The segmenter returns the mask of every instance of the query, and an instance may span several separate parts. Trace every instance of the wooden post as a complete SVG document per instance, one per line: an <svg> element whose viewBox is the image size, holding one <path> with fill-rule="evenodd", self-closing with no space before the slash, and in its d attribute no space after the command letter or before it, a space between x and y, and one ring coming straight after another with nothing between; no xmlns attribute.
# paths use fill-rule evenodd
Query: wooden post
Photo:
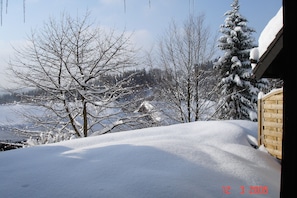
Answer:
<svg viewBox="0 0 297 198"><path fill-rule="evenodd" d="M261 146L262 142L262 137L261 139L262 133L262 116L263 118L262 111L262 97L258 99L258 146Z"/></svg>

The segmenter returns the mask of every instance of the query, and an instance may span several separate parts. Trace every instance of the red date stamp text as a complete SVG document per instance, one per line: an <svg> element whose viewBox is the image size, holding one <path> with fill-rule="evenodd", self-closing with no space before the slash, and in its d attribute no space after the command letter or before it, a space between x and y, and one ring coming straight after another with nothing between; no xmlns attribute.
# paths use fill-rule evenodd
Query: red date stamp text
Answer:
<svg viewBox="0 0 297 198"><path fill-rule="evenodd" d="M259 186L255 185L257 186L247 186L249 187L244 186L240 186L240 194L268 194L268 186ZM231 186L227 185L228 186L222 186L223 193L226 194L232 194L232 190Z"/></svg>

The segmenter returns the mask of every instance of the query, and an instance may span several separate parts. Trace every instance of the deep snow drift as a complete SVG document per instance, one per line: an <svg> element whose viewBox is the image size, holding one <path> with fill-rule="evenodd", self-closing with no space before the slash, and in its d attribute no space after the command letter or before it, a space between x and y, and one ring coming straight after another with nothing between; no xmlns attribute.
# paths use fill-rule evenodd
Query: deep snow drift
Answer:
<svg viewBox="0 0 297 198"><path fill-rule="evenodd" d="M73 140L53 144L0 152L0 173L1 177L0 188L0 197L50 197L97 197L171 197L251 197L279 197L280 175L281 166L274 158L267 153L252 147L249 142L254 142L257 135L257 123L248 121L207 121L185 124L173 125L164 127L150 128Z"/></svg>

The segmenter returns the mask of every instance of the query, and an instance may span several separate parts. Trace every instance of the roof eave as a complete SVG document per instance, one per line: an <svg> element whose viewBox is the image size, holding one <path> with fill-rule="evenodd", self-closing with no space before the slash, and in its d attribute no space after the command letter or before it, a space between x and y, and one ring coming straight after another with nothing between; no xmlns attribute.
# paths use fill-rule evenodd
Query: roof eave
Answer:
<svg viewBox="0 0 297 198"><path fill-rule="evenodd" d="M281 60L283 44L283 28L281 28L275 38L268 47L264 54L261 56L257 64L253 70L254 77L257 79L264 78L282 78L282 72L280 71L281 67L279 64L280 60Z"/></svg>

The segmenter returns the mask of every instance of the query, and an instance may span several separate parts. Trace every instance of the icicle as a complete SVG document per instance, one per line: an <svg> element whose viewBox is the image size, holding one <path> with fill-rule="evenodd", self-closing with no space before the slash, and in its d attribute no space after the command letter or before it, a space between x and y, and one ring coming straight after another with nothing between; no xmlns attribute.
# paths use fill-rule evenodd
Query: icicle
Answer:
<svg viewBox="0 0 297 198"><path fill-rule="evenodd" d="M126 0L124 0L124 13L126 13Z"/></svg>
<svg viewBox="0 0 297 198"><path fill-rule="evenodd" d="M193 0L189 0L189 15L193 15L194 13L195 1Z"/></svg>
<svg viewBox="0 0 297 198"><path fill-rule="evenodd" d="M8 12L8 0L6 0L6 15Z"/></svg>
<svg viewBox="0 0 297 198"><path fill-rule="evenodd" d="M3 6L3 0L1 0L1 9L0 7L1 11L0 9L1 14L0 12L1 16L1 25L2 27L2 22L3 12L2 14Z"/></svg>
<svg viewBox="0 0 297 198"><path fill-rule="evenodd" d="M25 0L23 0L23 12L24 24L25 22Z"/></svg>

